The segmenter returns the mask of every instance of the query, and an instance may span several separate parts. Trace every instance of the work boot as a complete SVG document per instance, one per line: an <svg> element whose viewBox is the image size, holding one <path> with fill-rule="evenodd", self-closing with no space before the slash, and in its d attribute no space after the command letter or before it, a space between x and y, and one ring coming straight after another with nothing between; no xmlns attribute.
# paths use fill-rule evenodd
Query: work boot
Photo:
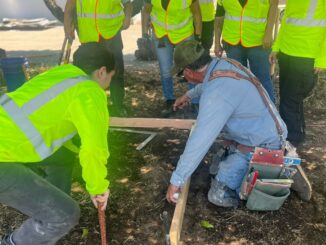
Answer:
<svg viewBox="0 0 326 245"><path fill-rule="evenodd" d="M12 233L10 234L8 234L1 238L0 245L15 245L15 244L12 240Z"/></svg>
<svg viewBox="0 0 326 245"><path fill-rule="evenodd" d="M212 179L211 183L211 187L208 193L208 200L215 205L223 207L230 207L237 208L239 204L239 201L237 197L236 192L227 187L226 185L215 179Z"/></svg>
<svg viewBox="0 0 326 245"><path fill-rule="evenodd" d="M293 179L294 183L292 184L291 189L295 191L297 193L301 200L305 201L309 201L311 198L312 192L312 188L310 183L301 166L296 166L297 170L297 172L293 177Z"/></svg>
<svg viewBox="0 0 326 245"><path fill-rule="evenodd" d="M166 100L166 105L165 109L162 110L161 115L164 118L168 118L172 116L174 114L173 105L175 102L175 100Z"/></svg>

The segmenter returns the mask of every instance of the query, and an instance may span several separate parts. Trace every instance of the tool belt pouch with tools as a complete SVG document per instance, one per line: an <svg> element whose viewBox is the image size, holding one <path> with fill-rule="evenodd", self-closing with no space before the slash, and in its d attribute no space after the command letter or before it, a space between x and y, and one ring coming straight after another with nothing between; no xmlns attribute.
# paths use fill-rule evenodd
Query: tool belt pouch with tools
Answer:
<svg viewBox="0 0 326 245"><path fill-rule="evenodd" d="M249 210L266 211L278 210L290 194L290 188L293 181L284 175L284 169L286 168L283 163L284 161L284 155L283 150L272 150L256 147L255 149L249 165L249 169L243 180L240 193L240 198L247 201L246 206Z"/></svg>

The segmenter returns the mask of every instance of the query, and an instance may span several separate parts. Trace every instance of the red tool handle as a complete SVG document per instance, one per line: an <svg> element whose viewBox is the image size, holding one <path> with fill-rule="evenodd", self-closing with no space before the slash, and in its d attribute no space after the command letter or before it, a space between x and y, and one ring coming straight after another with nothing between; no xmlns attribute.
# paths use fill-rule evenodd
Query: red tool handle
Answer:
<svg viewBox="0 0 326 245"><path fill-rule="evenodd" d="M100 227L101 241L101 245L107 245L106 228L106 222L105 211L101 210L104 203L98 202L98 214Z"/></svg>

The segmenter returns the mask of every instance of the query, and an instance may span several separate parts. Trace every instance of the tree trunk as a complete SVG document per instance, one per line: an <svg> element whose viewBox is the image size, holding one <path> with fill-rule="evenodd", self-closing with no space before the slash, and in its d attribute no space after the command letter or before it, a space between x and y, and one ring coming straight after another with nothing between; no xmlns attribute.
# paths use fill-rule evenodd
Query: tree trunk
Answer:
<svg viewBox="0 0 326 245"><path fill-rule="evenodd" d="M50 11L59 21L63 23L64 15L64 13L60 6L58 6L55 0L43 0L45 4Z"/></svg>

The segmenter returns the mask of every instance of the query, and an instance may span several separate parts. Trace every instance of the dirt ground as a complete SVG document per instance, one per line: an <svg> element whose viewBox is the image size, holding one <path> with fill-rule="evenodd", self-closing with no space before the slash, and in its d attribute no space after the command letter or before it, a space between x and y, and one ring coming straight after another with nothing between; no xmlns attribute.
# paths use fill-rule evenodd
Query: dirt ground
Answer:
<svg viewBox="0 0 326 245"><path fill-rule="evenodd" d="M307 139L305 143L299 150L300 155L303 159L303 166L312 184L313 192L311 202L302 202L293 192L279 211L271 212L253 212L246 209L243 205L237 209L228 209L216 207L207 201L207 193L209 188L210 180L208 169L213 149L206 156L192 178L181 237L185 244L205 245L232 244L325 244L326 238L326 166L325 162L326 154L326 140L325 136L326 116L321 89L316 89L318 101L310 99L309 106L306 110L307 128ZM136 150L137 145L143 141L147 136L143 134L109 131L110 157L108 161L108 170L111 183L111 195L107 215L109 245L142 245L165 244L162 217L163 211L168 211L169 217L173 216L174 206L165 202L165 194L171 174L184 148L189 132L188 130L165 129L147 129L159 133L147 146L140 151ZM163 102L157 62L137 62L132 60L132 52L125 54L130 61L126 62L126 104L128 108L130 117L159 117ZM57 244L63 245L84 244L90 245L100 244L99 228L96 209L92 206L88 194L85 192L80 174L80 168L76 160L72 196L80 203L82 215L79 224ZM0 235L16 227L27 217L8 207L0 206ZM30 68L30 75L32 76L49 66L34 63ZM185 84L176 84L176 94L181 95L186 89ZM209 229L200 226L200 221L207 221L214 227ZM323 88L326 81L325 77L319 81L318 88Z"/></svg>

